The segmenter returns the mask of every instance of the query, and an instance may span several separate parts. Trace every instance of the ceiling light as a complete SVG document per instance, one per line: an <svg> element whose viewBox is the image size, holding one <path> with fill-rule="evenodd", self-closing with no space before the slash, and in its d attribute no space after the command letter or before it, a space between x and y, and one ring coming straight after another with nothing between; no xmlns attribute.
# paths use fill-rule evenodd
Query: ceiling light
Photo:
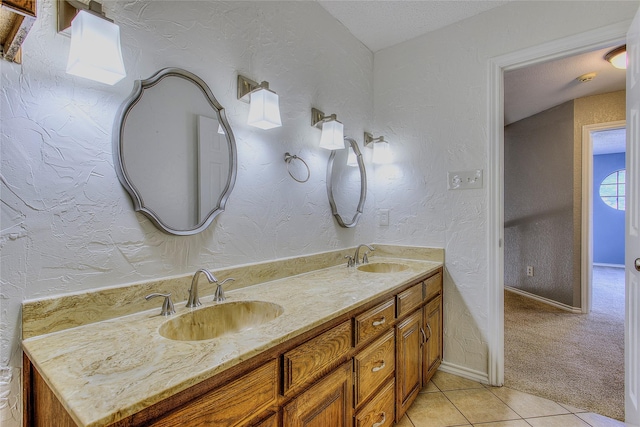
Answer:
<svg viewBox="0 0 640 427"><path fill-rule="evenodd" d="M70 74L111 85L115 84L126 76L126 72L121 52L120 33L120 28L104 15L101 4L91 0L88 5L80 2L63 1L58 4L66 5L66 9L80 8L71 22L71 43L66 72ZM60 5L57 12L62 16L65 7ZM59 15L59 25L61 20Z"/></svg>
<svg viewBox="0 0 640 427"><path fill-rule="evenodd" d="M247 124L265 130L283 126L282 125L279 107L279 98L277 94L269 89L269 83L265 81L259 84L256 82L240 75L238 75L237 99L245 101L249 98L250 108Z"/></svg>
<svg viewBox="0 0 640 427"><path fill-rule="evenodd" d="M331 150L345 149L344 136L344 128L342 123L337 120L337 116L333 114L329 116L325 116L323 112L312 107L312 117L311 122L312 126L318 127L321 126L322 132L319 147Z"/></svg>
<svg viewBox="0 0 640 427"><path fill-rule="evenodd" d="M626 44L612 50L605 55L604 59L611 63L612 66L619 69L626 69L627 61Z"/></svg>

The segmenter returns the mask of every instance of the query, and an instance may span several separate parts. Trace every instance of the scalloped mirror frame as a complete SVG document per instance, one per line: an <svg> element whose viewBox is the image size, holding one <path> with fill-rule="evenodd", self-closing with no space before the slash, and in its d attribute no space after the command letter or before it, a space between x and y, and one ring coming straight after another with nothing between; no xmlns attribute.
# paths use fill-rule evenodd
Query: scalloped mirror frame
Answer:
<svg viewBox="0 0 640 427"><path fill-rule="evenodd" d="M366 200L367 184L366 170L363 158L356 141L349 137L344 137L344 140L350 144L350 148L355 152L360 172L361 181L359 202L354 215L350 222L346 222L338 212L333 193L333 185L332 174L334 161L336 154L336 150L332 150L327 166L326 183L329 201L333 215L340 226L346 228L351 228L356 226L361 215L362 215L364 206Z"/></svg>
<svg viewBox="0 0 640 427"><path fill-rule="evenodd" d="M237 153L235 139L227 119L224 108L219 104L209 87L203 80L194 74L183 69L170 67L162 69L146 80L135 80L132 92L119 108L114 124L113 135L113 149L114 165L119 181L131 197L136 212L140 212L150 219L155 226L165 233L183 236L198 234L204 230L212 223L216 216L223 212L228 198L235 184L237 169ZM151 88L163 79L170 76L180 77L195 84L203 93L208 102L218 113L220 124L224 129L229 147L229 173L226 185L220 196L218 205L214 207L204 220L191 229L174 229L163 222L155 212L144 205L144 201L127 173L124 163L122 145L124 129L127 117L132 108L139 102L145 90Z"/></svg>

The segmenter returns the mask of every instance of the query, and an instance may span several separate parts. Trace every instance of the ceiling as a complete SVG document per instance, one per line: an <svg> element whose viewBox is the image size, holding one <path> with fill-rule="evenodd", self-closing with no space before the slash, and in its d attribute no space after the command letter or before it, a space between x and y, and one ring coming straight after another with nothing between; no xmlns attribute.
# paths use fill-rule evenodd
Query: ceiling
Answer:
<svg viewBox="0 0 640 427"><path fill-rule="evenodd" d="M505 114L505 125L509 124L573 99L616 91L625 89L626 70L616 69L604 60L604 55L617 46L612 46L607 48L564 58L549 62L537 64L511 71L505 72L504 79ZM581 82L577 80L578 77L590 73L597 73L591 81Z"/></svg>
<svg viewBox="0 0 640 427"><path fill-rule="evenodd" d="M319 4L346 27L351 33L373 52L383 49L476 15L493 8L507 3L510 0L494 0L490 1L478 0L461 0L457 1L445 0L334 0L318 0Z"/></svg>
<svg viewBox="0 0 640 427"><path fill-rule="evenodd" d="M358 39L373 52L380 50L474 16L514 0L487 1L481 0L468 1L434 0L356 0L352 1L338 0L317 0L320 5L339 21ZM609 48L535 65L505 73L504 82L505 106L505 124L509 124L568 101L577 98L625 89L625 71L616 69L603 59L604 54L616 46ZM575 79L580 76L592 72L598 73L592 81L581 83Z"/></svg>

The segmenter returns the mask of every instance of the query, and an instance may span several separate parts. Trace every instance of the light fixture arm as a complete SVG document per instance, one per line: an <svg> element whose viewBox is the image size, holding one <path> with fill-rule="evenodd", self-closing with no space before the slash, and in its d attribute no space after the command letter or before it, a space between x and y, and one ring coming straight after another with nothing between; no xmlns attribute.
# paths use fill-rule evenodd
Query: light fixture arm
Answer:
<svg viewBox="0 0 640 427"><path fill-rule="evenodd" d="M364 145L365 147L373 143L382 142L386 142L384 138L384 136L379 136L381 137L374 138L372 134L367 132L364 132Z"/></svg>
<svg viewBox="0 0 640 427"><path fill-rule="evenodd" d="M337 121L337 114L332 114L327 116L321 111L315 108L312 108L311 115L311 125L319 128L324 122L329 121Z"/></svg>
<svg viewBox="0 0 640 427"><path fill-rule="evenodd" d="M245 102L249 103L249 94L254 91L260 89L265 89L271 91L269 88L269 82L265 81L259 83L244 76L238 75L237 84L237 99Z"/></svg>
<svg viewBox="0 0 640 427"><path fill-rule="evenodd" d="M57 31L62 32L71 26L71 22L76 15L81 10L85 10L101 18L113 23L114 21L106 16L103 10L102 4L94 0L90 0L88 3L80 0L57 0L57 5L58 9L57 14Z"/></svg>

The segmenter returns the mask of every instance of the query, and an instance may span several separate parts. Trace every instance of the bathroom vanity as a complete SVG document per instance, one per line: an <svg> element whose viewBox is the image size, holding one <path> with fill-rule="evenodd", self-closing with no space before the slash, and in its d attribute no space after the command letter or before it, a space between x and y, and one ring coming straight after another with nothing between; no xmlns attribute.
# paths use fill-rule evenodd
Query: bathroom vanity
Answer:
<svg viewBox="0 0 640 427"><path fill-rule="evenodd" d="M191 316L190 312L212 306L210 299L202 298L203 307L188 309L176 303L177 313L169 318L159 317L159 308L24 339L25 426L49 425L54 418L56 426L164 426L187 425L254 426L332 426L377 427L390 426L400 419L438 367L442 359L442 262L410 259L376 257L359 269L338 265L229 291L227 304L242 301L258 301L281 306L282 314L255 327L205 340L183 341L160 336L161 326L176 316Z"/></svg>

